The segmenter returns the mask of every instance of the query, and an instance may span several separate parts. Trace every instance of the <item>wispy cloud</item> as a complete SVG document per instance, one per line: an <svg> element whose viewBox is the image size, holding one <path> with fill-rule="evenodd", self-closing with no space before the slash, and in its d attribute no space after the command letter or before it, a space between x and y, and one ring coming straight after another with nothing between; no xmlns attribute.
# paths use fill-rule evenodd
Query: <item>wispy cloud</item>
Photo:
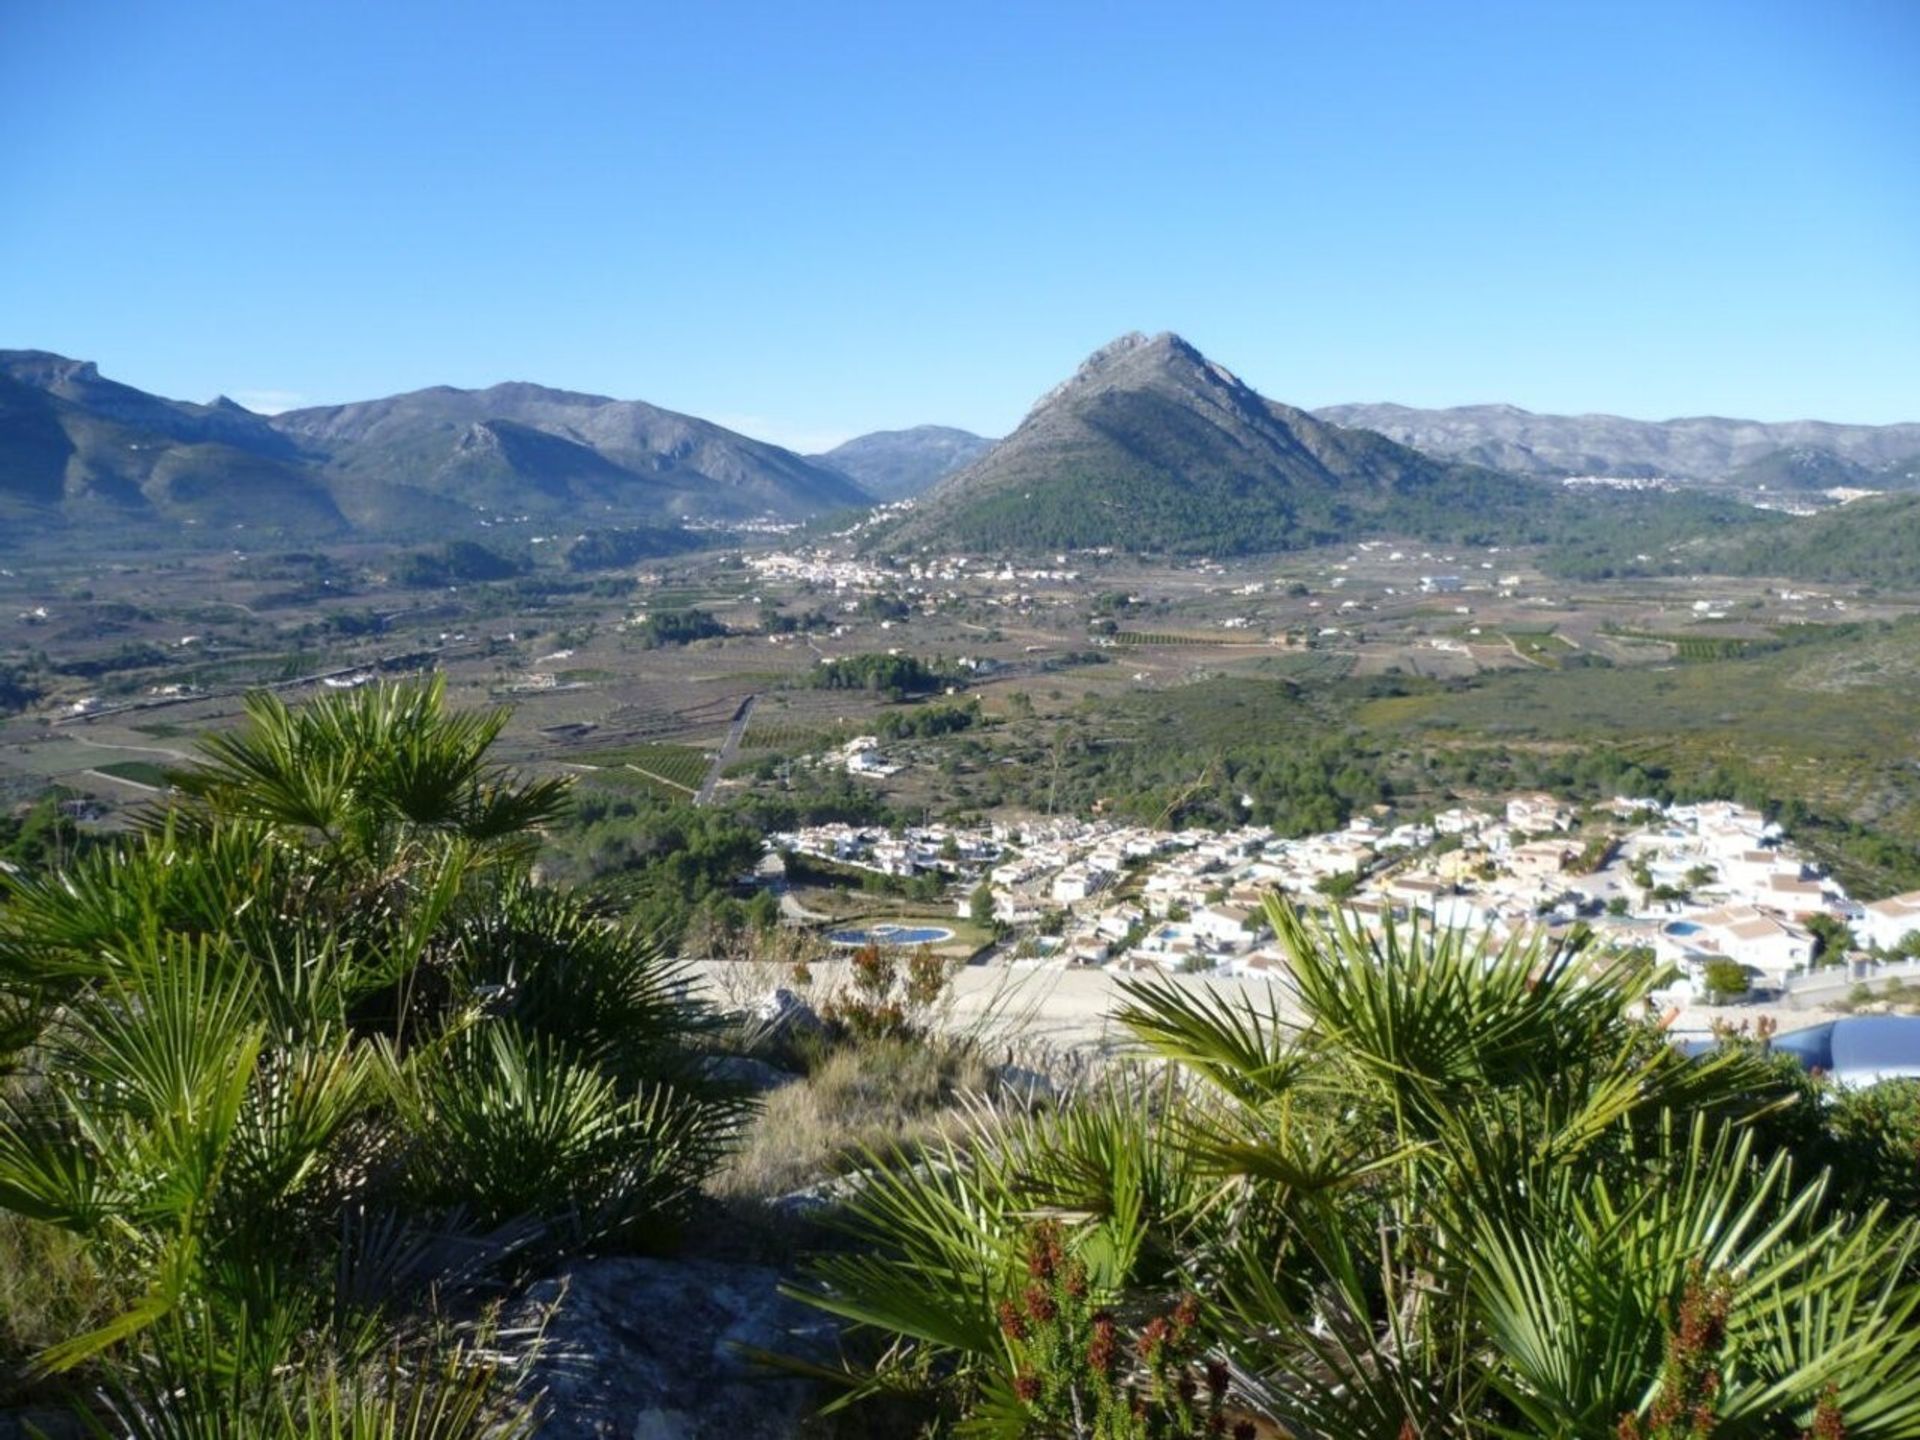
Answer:
<svg viewBox="0 0 1920 1440"><path fill-rule="evenodd" d="M296 392L280 389L242 389L231 392L231 398L237 403L257 413L271 415L302 406L308 397Z"/></svg>
<svg viewBox="0 0 1920 1440"><path fill-rule="evenodd" d="M851 438L858 432L845 429L821 429L791 424L767 417L747 414L715 414L706 417L713 423L753 438L781 446L802 454L812 454L829 450Z"/></svg>

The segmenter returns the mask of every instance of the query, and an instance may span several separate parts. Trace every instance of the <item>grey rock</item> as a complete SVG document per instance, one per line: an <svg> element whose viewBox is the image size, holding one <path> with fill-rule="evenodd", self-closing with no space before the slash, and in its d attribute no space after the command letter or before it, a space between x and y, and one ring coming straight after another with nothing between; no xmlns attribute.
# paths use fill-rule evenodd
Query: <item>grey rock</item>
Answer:
<svg viewBox="0 0 1920 1440"><path fill-rule="evenodd" d="M794 992L784 987L776 987L760 1000L751 1012L754 1025L764 1040L776 1040L819 1031L824 1027L812 1005Z"/></svg>
<svg viewBox="0 0 1920 1440"><path fill-rule="evenodd" d="M1050 1077L1038 1071L1018 1065L1006 1064L994 1068L991 1076L996 1094L1029 1110L1045 1108L1057 1103L1059 1098L1058 1089Z"/></svg>
<svg viewBox="0 0 1920 1440"><path fill-rule="evenodd" d="M108 514L119 532L163 541L185 524L207 531L241 525L306 536L479 537L480 511L493 510L579 525L661 527L669 538L683 540L676 522L688 518L748 518L770 513L797 518L872 504L868 493L844 472L700 419L643 403L511 383L474 391L441 387L368 401L261 416L224 399L205 405L159 397L105 378L94 365L45 352L0 350L0 503L34 505L37 528L98 524ZM35 538L13 523L0 528L0 547Z"/></svg>
<svg viewBox="0 0 1920 1440"><path fill-rule="evenodd" d="M790 1218L811 1219L837 1208L860 1189L863 1177L857 1172L849 1175L834 1176L776 1197L768 1202L769 1208L777 1214Z"/></svg>
<svg viewBox="0 0 1920 1440"><path fill-rule="evenodd" d="M708 1078L758 1093L767 1093L798 1081L802 1077L762 1060L749 1056L725 1055L709 1057L703 1067Z"/></svg>
<svg viewBox="0 0 1920 1440"><path fill-rule="evenodd" d="M828 1316L778 1294L779 1272L770 1267L697 1260L610 1258L583 1262L529 1289L523 1303L528 1309L560 1303L547 1328L548 1346L535 1378L546 1388L549 1416L541 1432L545 1440L781 1440L797 1435L820 1401L811 1383L762 1368L741 1352L757 1350L823 1362L833 1355L836 1330Z"/></svg>

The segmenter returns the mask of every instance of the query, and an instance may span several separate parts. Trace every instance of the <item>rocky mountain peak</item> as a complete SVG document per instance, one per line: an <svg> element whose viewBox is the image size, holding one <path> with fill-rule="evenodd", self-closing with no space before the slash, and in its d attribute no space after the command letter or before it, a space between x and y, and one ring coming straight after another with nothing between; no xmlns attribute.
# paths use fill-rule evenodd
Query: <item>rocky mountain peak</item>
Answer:
<svg viewBox="0 0 1920 1440"><path fill-rule="evenodd" d="M0 350L0 373L37 388L53 391L64 385L88 385L98 383L102 380L95 362L73 359L50 352L35 350Z"/></svg>
<svg viewBox="0 0 1920 1440"><path fill-rule="evenodd" d="M1117 338L1091 353L1069 378L1044 394L1029 413L1029 418L1070 397L1095 394L1110 389L1172 386L1183 389L1218 387L1239 391L1245 388L1232 372L1210 360L1176 333L1167 330L1150 336L1135 330Z"/></svg>

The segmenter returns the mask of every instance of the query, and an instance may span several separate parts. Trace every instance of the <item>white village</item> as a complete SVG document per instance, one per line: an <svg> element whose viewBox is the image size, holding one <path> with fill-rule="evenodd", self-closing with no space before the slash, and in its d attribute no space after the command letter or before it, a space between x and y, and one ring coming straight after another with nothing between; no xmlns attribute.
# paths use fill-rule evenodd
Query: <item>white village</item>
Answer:
<svg viewBox="0 0 1920 1440"><path fill-rule="evenodd" d="M1545 794L1522 794L1495 810L1457 807L1406 824L1360 815L1339 831L1285 838L1268 828L1164 831L1097 820L1043 819L970 828L933 824L900 831L833 823L772 835L769 849L899 878L934 873L950 879L961 916L989 914L1010 938L995 957L1012 965L1240 976L1284 974L1285 959L1266 920L1265 901L1277 893L1301 909L1340 908L1351 924L1376 932L1392 922L1487 934L1501 941L1587 928L1597 943L1640 952L1677 969L1676 1001L1705 997L1714 962L1732 962L1753 994L1778 993L1816 966L1848 958L1822 949L1846 927L1859 960L1894 953L1920 932L1920 891L1862 905L1758 812L1727 801L1667 805L1625 796L1584 810ZM854 751L856 760L879 764L871 743Z"/></svg>

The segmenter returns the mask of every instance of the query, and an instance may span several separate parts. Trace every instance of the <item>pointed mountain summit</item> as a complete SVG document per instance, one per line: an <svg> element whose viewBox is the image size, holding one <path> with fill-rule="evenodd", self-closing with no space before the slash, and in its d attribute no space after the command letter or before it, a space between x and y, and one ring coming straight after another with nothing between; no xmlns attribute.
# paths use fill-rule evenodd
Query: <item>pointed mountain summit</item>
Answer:
<svg viewBox="0 0 1920 1440"><path fill-rule="evenodd" d="M1020 550L1100 547L1210 554L1281 550L1380 531L1458 541L1505 533L1552 501L1542 484L1428 457L1367 431L1343 429L1265 398L1177 335L1131 333L1095 351L1068 380L1046 393L1005 441L937 486L894 528L879 532L878 543Z"/></svg>

